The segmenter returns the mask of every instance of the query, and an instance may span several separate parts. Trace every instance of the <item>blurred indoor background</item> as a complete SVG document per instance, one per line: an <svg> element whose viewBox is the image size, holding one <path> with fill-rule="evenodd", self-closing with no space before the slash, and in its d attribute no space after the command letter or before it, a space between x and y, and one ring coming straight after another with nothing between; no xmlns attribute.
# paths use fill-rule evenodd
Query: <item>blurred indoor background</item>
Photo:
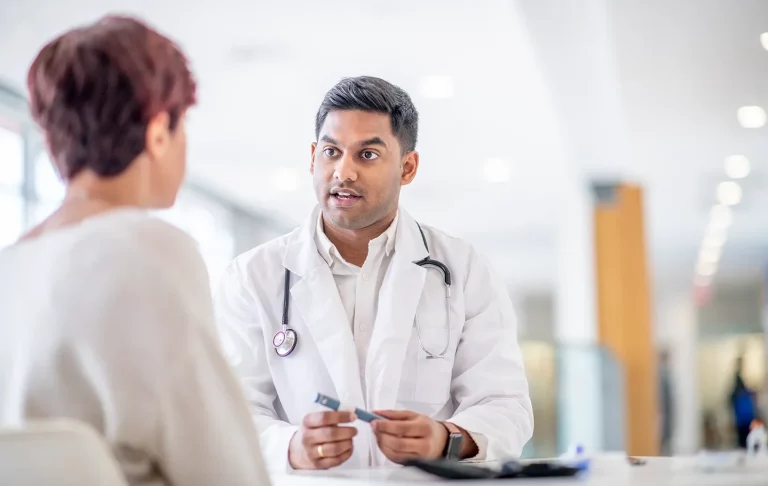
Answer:
<svg viewBox="0 0 768 486"><path fill-rule="evenodd" d="M403 205L418 219L473 242L507 281L517 312L536 418L535 434L525 453L530 457L551 456L578 441L595 450L627 450L636 454L681 453L736 446L731 402L737 358L743 357L742 377L762 405L766 366L764 324L768 320L763 293L768 272L768 126L768 0L265 0L136 0L127 3L114 0L0 0L0 247L8 244L54 209L64 193L27 111L25 73L41 45L58 33L111 12L138 15L174 38L189 55L200 86L199 106L189 115L189 181L175 208L160 215L190 232L199 242L214 283L225 266L238 253L292 229L308 215L315 201L308 169L315 111L325 92L342 77L366 74L382 77L408 90L421 114L420 171L415 183L404 190Z"/></svg>

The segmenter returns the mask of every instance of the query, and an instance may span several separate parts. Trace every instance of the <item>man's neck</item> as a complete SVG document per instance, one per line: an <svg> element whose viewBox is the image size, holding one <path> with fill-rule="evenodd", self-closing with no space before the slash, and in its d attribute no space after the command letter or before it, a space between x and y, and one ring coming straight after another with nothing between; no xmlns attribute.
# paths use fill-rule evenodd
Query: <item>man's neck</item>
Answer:
<svg viewBox="0 0 768 486"><path fill-rule="evenodd" d="M390 226L394 220L396 212L393 213L379 221L365 228L357 230L350 230L337 227L327 222L323 215L323 228L324 232L328 238L334 245L344 260L361 268L368 255L368 249L369 242L384 233Z"/></svg>

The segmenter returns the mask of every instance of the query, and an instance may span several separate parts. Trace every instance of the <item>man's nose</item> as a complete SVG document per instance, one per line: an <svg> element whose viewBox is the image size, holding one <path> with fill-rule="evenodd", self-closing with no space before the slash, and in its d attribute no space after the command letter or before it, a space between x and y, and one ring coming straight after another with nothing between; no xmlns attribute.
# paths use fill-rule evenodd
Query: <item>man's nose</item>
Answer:
<svg viewBox="0 0 768 486"><path fill-rule="evenodd" d="M338 159L334 172L334 178L340 181L356 181L357 177L357 169L356 164L352 156L346 154Z"/></svg>

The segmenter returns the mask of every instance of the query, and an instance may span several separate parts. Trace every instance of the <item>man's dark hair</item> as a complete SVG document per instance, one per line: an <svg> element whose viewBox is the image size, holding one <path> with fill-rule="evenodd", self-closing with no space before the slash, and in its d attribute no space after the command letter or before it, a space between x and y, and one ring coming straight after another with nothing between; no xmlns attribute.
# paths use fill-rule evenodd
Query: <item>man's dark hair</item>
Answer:
<svg viewBox="0 0 768 486"><path fill-rule="evenodd" d="M53 40L43 48L29 69L27 80L32 115L43 131L54 163L62 178L70 179L87 168L104 177L119 175L145 150L146 129L150 120L161 112L169 113L171 130L175 129L184 111L196 103L196 85L184 55L173 42L138 20L124 17L109 16L90 26L69 31Z"/></svg>
<svg viewBox="0 0 768 486"><path fill-rule="evenodd" d="M316 115L315 134L317 138L328 113L335 110L358 110L381 113L389 115L393 134L398 140L404 153L415 150L418 133L418 113L409 95L402 89L382 79L368 76L362 76L343 79L327 92Z"/></svg>

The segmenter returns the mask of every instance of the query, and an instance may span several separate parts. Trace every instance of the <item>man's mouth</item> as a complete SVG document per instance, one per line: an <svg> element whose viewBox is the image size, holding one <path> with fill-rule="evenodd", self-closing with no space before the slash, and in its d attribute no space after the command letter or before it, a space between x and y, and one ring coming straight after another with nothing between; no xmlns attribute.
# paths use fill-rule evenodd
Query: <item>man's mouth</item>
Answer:
<svg viewBox="0 0 768 486"><path fill-rule="evenodd" d="M353 192L349 191L342 190L338 190L331 193L331 199L336 207L350 207L357 203L362 197Z"/></svg>

